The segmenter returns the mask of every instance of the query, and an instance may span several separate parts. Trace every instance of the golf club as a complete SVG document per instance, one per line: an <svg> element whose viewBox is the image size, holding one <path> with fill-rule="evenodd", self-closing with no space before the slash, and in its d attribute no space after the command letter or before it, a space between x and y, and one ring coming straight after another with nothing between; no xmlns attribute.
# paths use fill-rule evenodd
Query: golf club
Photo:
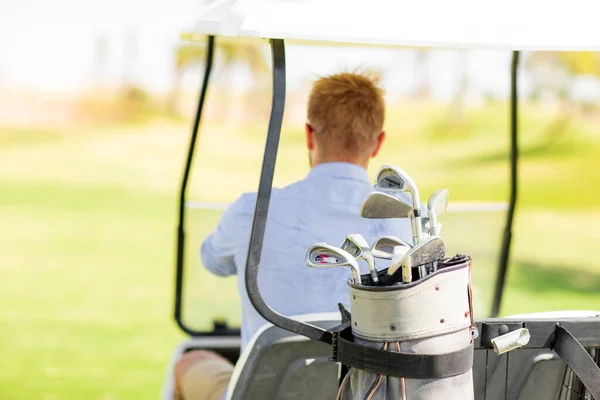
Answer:
<svg viewBox="0 0 600 400"><path fill-rule="evenodd" d="M372 255L376 258L387 259L392 259L394 252L394 248L397 246L405 248L405 252L406 251L413 247L411 245L396 237L392 236L382 236L375 241L372 246L371 251Z"/></svg>
<svg viewBox="0 0 600 400"><path fill-rule="evenodd" d="M395 246L393 249L393 254L391 259L391 263L388 269L388 274L388 275L392 275L394 274L389 272L389 271L393 269L394 273L398 270L398 268L402 266L402 262L404 258L404 257L410 250L411 249L407 250L400 246ZM405 272L403 269L402 271L403 275Z"/></svg>
<svg viewBox="0 0 600 400"><path fill-rule="evenodd" d="M406 191L412 194L414 219L413 224L413 234L415 245L421 240L421 216L420 201L418 189L415 183L409 175L405 171L398 167L390 165L384 165L377 171L374 188L383 191L402 192Z"/></svg>
<svg viewBox="0 0 600 400"><path fill-rule="evenodd" d="M323 242L318 242L310 247L307 252L305 261L307 266L314 268L326 268L347 267L351 269L354 283L361 284L360 271L356 259L346 251L337 247L329 245Z"/></svg>
<svg viewBox="0 0 600 400"><path fill-rule="evenodd" d="M427 203L428 213L430 221L429 235L438 235L441 230L441 224L437 224L437 218L445 213L448 205L449 191L448 189L439 189L432 193Z"/></svg>
<svg viewBox="0 0 600 400"><path fill-rule="evenodd" d="M429 234L430 228L430 220L429 216L422 216L421 218L422 236L425 236Z"/></svg>
<svg viewBox="0 0 600 400"><path fill-rule="evenodd" d="M399 260L393 260L392 264L388 269L388 275L393 275L400 268L402 268L402 280L404 283L408 283L412 281L412 267L423 266L427 264L441 260L445 255L445 244L441 237L437 236L430 236L411 249ZM423 278L425 274L420 270L421 278Z"/></svg>
<svg viewBox="0 0 600 400"><path fill-rule="evenodd" d="M366 196L361 205L360 211L361 217L372 219L399 218L407 218L412 216L413 212L413 208L408 204L402 200L388 194L380 192L371 192Z"/></svg>
<svg viewBox="0 0 600 400"><path fill-rule="evenodd" d="M374 283L378 283L378 278L377 271L374 264L374 257L369 246L367 242L362 235L358 234L349 234L346 238L341 247L342 249L346 251L353 256L357 260L365 260L368 265L370 272L371 277Z"/></svg>

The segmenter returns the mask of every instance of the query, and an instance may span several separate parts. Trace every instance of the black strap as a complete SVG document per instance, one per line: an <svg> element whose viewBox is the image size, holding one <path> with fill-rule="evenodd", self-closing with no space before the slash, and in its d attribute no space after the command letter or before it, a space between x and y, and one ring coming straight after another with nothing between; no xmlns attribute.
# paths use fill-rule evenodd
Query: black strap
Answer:
<svg viewBox="0 0 600 400"><path fill-rule="evenodd" d="M474 349L472 345L454 352L431 355L404 353L396 353L361 345L341 336L347 336L347 332L335 336L336 345L335 360L345 365L356 369L388 376L401 377L409 379L439 379L459 375L467 372L473 368Z"/></svg>
<svg viewBox="0 0 600 400"><path fill-rule="evenodd" d="M345 307L342 303L338 303L338 307L340 311L341 315L341 322L344 323L351 321L351 314Z"/></svg>
<svg viewBox="0 0 600 400"><path fill-rule="evenodd" d="M590 355L576 338L560 324L557 324L555 335L555 342L553 348L554 352L568 365L590 392L594 399L600 399L600 367L594 361Z"/></svg>

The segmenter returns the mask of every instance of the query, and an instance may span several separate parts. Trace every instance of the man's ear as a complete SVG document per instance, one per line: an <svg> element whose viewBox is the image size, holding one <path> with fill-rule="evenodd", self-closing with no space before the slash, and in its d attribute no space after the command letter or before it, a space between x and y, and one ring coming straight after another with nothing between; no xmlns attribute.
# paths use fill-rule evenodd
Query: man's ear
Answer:
<svg viewBox="0 0 600 400"><path fill-rule="evenodd" d="M384 131L382 131L378 136L376 145L371 155L372 158L376 156L380 150L383 143L386 135Z"/></svg>
<svg viewBox="0 0 600 400"><path fill-rule="evenodd" d="M314 132L312 126L308 123L307 122L305 126L306 138L306 142L308 150L311 151L314 149L314 144L315 146L314 139Z"/></svg>

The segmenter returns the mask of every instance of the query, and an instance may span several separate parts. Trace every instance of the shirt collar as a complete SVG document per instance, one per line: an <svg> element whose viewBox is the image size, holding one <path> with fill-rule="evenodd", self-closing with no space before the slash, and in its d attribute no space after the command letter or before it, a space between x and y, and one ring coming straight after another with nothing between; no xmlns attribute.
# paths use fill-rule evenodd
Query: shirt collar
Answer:
<svg viewBox="0 0 600 400"><path fill-rule="evenodd" d="M312 168L309 173L309 177L325 177L349 179L362 181L370 183L367 170L363 167L352 163L344 162L329 162L320 164Z"/></svg>

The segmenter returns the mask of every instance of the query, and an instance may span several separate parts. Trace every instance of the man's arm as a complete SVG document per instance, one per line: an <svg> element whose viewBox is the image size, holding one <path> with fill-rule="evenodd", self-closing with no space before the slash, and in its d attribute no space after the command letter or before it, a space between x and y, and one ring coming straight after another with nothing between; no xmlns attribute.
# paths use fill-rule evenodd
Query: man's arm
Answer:
<svg viewBox="0 0 600 400"><path fill-rule="evenodd" d="M243 196L227 207L217 227L203 242L201 248L201 256L202 262L206 269L219 276L225 276L237 274L237 269L235 263L235 256L236 248L242 239L247 237L248 234L244 228L246 225L246 212L243 207L246 202Z"/></svg>

